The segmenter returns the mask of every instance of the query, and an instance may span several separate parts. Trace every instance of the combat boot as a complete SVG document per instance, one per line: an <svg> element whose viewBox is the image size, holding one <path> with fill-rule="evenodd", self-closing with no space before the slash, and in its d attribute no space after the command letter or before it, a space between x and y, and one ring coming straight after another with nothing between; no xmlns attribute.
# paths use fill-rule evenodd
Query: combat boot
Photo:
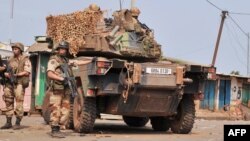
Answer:
<svg viewBox="0 0 250 141"><path fill-rule="evenodd" d="M60 126L52 126L51 129L52 127L51 135L52 137L57 138L65 138L65 137L64 133L60 132Z"/></svg>
<svg viewBox="0 0 250 141"><path fill-rule="evenodd" d="M11 123L12 117L6 117L7 120L5 125L0 128L3 129L8 129L12 128L12 121Z"/></svg>
<svg viewBox="0 0 250 141"><path fill-rule="evenodd" d="M20 123L22 118L21 117L17 117L16 120L16 122L14 126L13 125L13 130L16 130L21 129Z"/></svg>

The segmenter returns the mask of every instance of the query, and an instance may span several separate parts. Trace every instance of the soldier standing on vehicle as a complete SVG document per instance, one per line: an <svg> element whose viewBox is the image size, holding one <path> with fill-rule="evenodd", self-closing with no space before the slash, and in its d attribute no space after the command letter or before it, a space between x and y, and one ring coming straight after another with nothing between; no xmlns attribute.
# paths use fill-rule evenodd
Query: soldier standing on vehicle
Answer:
<svg viewBox="0 0 250 141"><path fill-rule="evenodd" d="M144 24L141 23L138 19L139 13L140 15L140 10L136 7L134 7L130 9L131 14L133 18L132 20L133 20L134 29L136 33L143 37L142 39L145 46L146 47L145 50L154 46L154 39L152 31Z"/></svg>
<svg viewBox="0 0 250 141"><path fill-rule="evenodd" d="M5 125L0 128L3 129L8 129L12 128L12 124L11 119L15 112L16 115L16 122L14 126L13 125L13 129L20 129L20 124L23 117L23 113L24 113L23 109L23 105L25 90L25 88L27 88L29 84L29 76L31 72L31 63L28 57L28 56L23 55L24 47L25 46L21 43L17 42L18 43L11 44L13 55L7 62L7 70L4 74L6 79L4 89L3 101L4 100L6 105L6 109L2 110L6 115L7 121ZM14 111L14 108L14 102L16 102L16 107Z"/></svg>
<svg viewBox="0 0 250 141"><path fill-rule="evenodd" d="M90 4L88 10L92 12L99 12L100 11L100 7L96 4L92 3L94 4Z"/></svg>
<svg viewBox="0 0 250 141"><path fill-rule="evenodd" d="M136 7L134 7L130 9L131 14L133 18L132 20L134 27L135 32L138 33L144 34L142 33L145 31L143 31L139 21L138 19L139 13L140 15L140 10Z"/></svg>

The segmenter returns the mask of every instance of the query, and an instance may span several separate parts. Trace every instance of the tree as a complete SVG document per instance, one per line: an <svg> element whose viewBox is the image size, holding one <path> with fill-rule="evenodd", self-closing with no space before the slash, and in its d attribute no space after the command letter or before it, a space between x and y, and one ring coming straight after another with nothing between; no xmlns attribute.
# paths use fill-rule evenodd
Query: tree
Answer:
<svg viewBox="0 0 250 141"><path fill-rule="evenodd" d="M231 71L230 75L231 74L236 75L240 75L240 72L238 71Z"/></svg>

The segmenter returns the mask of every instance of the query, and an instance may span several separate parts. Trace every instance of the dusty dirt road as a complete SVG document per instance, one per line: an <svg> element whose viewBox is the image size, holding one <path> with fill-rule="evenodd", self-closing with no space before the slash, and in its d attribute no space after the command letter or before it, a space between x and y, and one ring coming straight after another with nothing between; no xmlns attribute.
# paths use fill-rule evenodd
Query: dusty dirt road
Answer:
<svg viewBox="0 0 250 141"><path fill-rule="evenodd" d="M191 133L186 135L173 134L171 131L163 132L154 132L151 127L149 122L146 127L140 128L133 128L126 126L122 120L96 120L95 128L94 129L94 133L88 134L82 134L76 133L71 130L64 130L65 134L67 134L67 137L60 140L71 141L118 141L116 140L123 141L164 141L168 140L173 141L223 141L223 124L250 124L250 121L236 121L216 120L218 121L212 120L208 120L196 119L194 127ZM0 141L40 141L59 140L49 137L50 130L49 125L45 125L42 117L38 116L32 116L28 117L26 116L23 120L22 125L23 129L19 130L15 130L11 129L7 130L0 130ZM5 117L1 115L0 118L0 125L2 126L5 122ZM13 122L14 124L15 118Z"/></svg>

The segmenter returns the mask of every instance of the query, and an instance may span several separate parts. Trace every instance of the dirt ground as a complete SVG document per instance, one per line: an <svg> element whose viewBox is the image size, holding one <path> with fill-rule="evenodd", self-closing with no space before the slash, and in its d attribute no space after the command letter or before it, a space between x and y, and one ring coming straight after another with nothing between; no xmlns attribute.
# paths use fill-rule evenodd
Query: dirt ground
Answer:
<svg viewBox="0 0 250 141"><path fill-rule="evenodd" d="M96 120L95 128L93 133L89 134L82 134L76 133L71 130L64 130L67 137L60 140L71 141L82 141L80 140L89 141L142 141L150 141L154 140L159 141L164 141L168 140L177 141L223 141L223 124L250 124L250 121L239 121L217 120L209 120L197 119L195 122L194 127L191 133L186 135L174 134L170 131L164 132L156 132L152 130L150 122L145 126L147 127L137 128L128 127L123 121L119 119L107 120L109 116L105 116L105 119L99 120L101 119ZM24 117L22 124L23 129L19 130L15 130L11 129L7 130L0 130L0 141L37 141L56 140L58 139L51 138L49 134L50 132L50 126L44 124L42 117L33 115ZM0 125L3 125L5 122L5 116L1 115L0 118ZM13 119L14 124L15 119Z"/></svg>

